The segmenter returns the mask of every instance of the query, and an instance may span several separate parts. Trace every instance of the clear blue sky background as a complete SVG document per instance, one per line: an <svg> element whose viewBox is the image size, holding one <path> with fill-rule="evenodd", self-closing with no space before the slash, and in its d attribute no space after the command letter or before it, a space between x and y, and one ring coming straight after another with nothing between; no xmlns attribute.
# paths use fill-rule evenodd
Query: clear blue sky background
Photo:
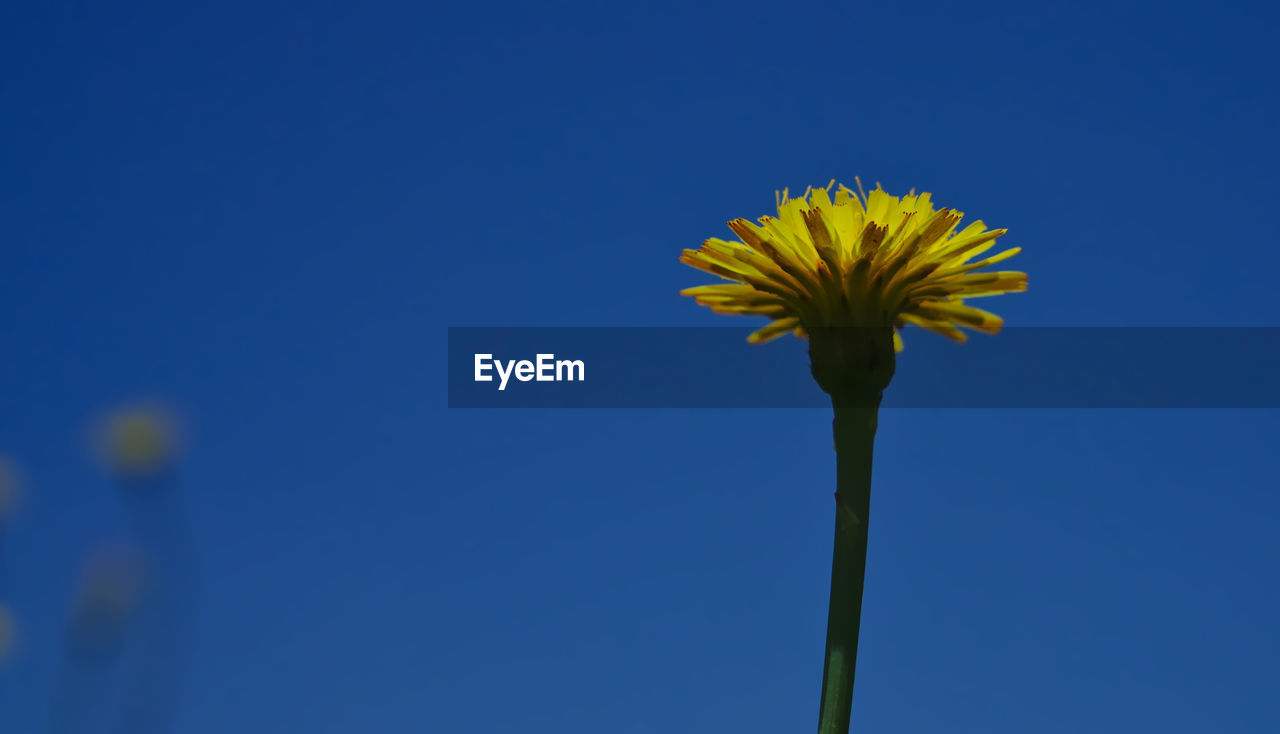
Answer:
<svg viewBox="0 0 1280 734"><path fill-rule="evenodd" d="M675 293L707 278L675 262L681 248L727 233L726 219L768 213L775 189L863 177L897 192L913 186L1010 232L1032 290L997 303L1009 323L1025 325L1276 325L1277 67L1274 9L1259 2L1057 3L634 4L134 3L112 9L57 3L7 3L0 16L0 449L24 466L27 494L6 541L25 647L3 675L2 731L37 731L58 663L59 633L80 559L97 543L125 532L116 497L87 457L83 429L96 413L136 396L162 396L186 418L189 440L183 467L200 563L201 615L180 732L811 732L816 721L833 511L829 416L821 411L450 411L444 406L447 325L700 325L725 323ZM1280 418L1272 411L910 411L882 416L855 720L856 732L1260 732L1280 730L1277 439Z"/></svg>

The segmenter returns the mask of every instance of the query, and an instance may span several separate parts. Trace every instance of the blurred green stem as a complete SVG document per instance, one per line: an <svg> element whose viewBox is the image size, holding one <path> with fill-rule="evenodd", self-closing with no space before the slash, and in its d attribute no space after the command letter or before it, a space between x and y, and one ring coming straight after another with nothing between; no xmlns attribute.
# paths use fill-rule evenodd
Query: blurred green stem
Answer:
<svg viewBox="0 0 1280 734"><path fill-rule="evenodd" d="M849 730L866 561L873 447L876 430L880 392L851 396L833 395L834 420L833 425L837 465L836 522L824 674L818 730L820 734L846 734Z"/></svg>

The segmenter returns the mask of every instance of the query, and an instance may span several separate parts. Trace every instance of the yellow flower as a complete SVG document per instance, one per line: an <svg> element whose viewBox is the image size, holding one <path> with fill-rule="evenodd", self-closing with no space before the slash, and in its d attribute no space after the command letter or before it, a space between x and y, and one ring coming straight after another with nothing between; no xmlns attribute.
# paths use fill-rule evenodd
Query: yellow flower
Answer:
<svg viewBox="0 0 1280 734"><path fill-rule="evenodd" d="M18 489L18 472L13 462L0 454L0 525L4 522L8 512L15 502Z"/></svg>
<svg viewBox="0 0 1280 734"><path fill-rule="evenodd" d="M99 450L109 470L123 478L138 479L159 475L170 466L177 452L177 431L174 421L164 409L155 405L140 405L119 410L107 417L100 427L98 433Z"/></svg>
<svg viewBox="0 0 1280 734"><path fill-rule="evenodd" d="M976 272L1019 253L1017 246L976 262L972 259L992 248L1005 229L988 230L980 219L957 231L964 214L947 208L935 210L929 193L890 196L880 188L860 195L843 186L830 195L834 180L825 188L808 189L802 198L790 199L785 189L777 198L778 217L762 216L757 225L741 218L727 224L743 241L706 240L699 250L684 250L681 262L735 282L703 286L680 291L718 313L768 316L773 321L750 335L749 341L760 344L790 332L804 338L811 330L829 327L892 327L895 348L901 349L900 327L911 323L963 343L967 338L961 327L994 334L1004 325L1001 317L965 304L964 299L1026 290L1027 274L1013 271Z"/></svg>
<svg viewBox="0 0 1280 734"><path fill-rule="evenodd" d="M0 663L4 663L14 645L16 634L16 626L14 622L12 614L4 603L0 601Z"/></svg>
<svg viewBox="0 0 1280 734"><path fill-rule="evenodd" d="M140 549L128 545L120 546L113 545L97 549L85 562L71 615L70 631L73 643L81 653L100 653L108 651L120 642L129 622L138 611L146 582L144 562Z"/></svg>

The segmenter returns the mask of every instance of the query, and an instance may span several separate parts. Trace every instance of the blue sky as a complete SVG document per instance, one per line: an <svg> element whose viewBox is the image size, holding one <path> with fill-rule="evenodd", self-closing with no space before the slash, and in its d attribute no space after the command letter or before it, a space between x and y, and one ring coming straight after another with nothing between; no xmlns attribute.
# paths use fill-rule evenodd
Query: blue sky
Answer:
<svg viewBox="0 0 1280 734"><path fill-rule="evenodd" d="M0 677L3 730L37 731L59 664L59 634L81 558L127 529L115 495L84 449L86 427L100 412L139 396L168 400L188 426L182 490L191 516L202 599L180 732L780 732L814 728L825 622L834 469L824 411L449 411L445 401L447 326L724 324L675 292L707 280L675 259L735 217L768 213L775 189L861 178L898 192L913 186L1009 232L1032 288L996 308L1014 325L1275 325L1277 122L1273 8L1251 3L937 3L613 5L548 2L532 5L141 3L113 10L49 3L9 4L0 14L0 198L0 450L23 466L27 491L4 540L24 648ZM864 732L1250 732L1276 729L1280 599L1272 580L1278 552L1274 411L896 411L881 416L855 728Z"/></svg>

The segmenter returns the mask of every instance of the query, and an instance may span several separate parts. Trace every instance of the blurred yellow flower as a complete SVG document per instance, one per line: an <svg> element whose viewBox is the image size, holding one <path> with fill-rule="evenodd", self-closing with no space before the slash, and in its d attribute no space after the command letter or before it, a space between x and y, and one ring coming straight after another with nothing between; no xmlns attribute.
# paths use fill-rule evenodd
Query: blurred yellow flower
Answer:
<svg viewBox="0 0 1280 734"><path fill-rule="evenodd" d="M0 664L4 663L14 645L15 637L15 625L12 614L4 603L0 601Z"/></svg>
<svg viewBox="0 0 1280 734"><path fill-rule="evenodd" d="M175 423L169 413L159 407L149 405L122 409L108 416L100 429L98 439L101 452L109 468L118 475L137 478L157 474L169 467L177 452L177 432Z"/></svg>
<svg viewBox="0 0 1280 734"><path fill-rule="evenodd" d="M16 501L18 478L18 472L13 462L5 457L0 455L0 543L4 542L4 526L8 512ZM13 614L3 598L0 598L0 664L4 663L13 648L16 635L16 627ZM0 589L1 594L6 589Z"/></svg>
<svg viewBox="0 0 1280 734"><path fill-rule="evenodd" d="M895 348L902 349L898 329L910 323L959 341L966 341L961 327L995 334L1003 324L1001 317L965 304L964 299L1026 290L1027 274L1013 271L976 272L1019 253L1017 246L976 262L971 260L990 249L1006 229L988 230L982 221L975 221L957 232L963 213L945 208L935 210L929 193L890 196L878 186L869 195L856 193L841 185L832 195L834 180L825 188L807 189L803 197L792 199L784 189L777 198L778 217L762 216L758 225L741 218L727 224L743 241L706 240L699 250L684 250L681 262L735 282L702 286L680 291L718 313L768 316L773 321L750 335L749 342L762 343L790 332L802 337L812 330L827 327L893 327Z"/></svg>
<svg viewBox="0 0 1280 734"><path fill-rule="evenodd" d="M108 650L121 640L126 626L138 608L144 582L144 564L140 549L130 546L113 546L100 547L87 559L83 568L72 610L70 630L72 642L80 652L100 652Z"/></svg>
<svg viewBox="0 0 1280 734"><path fill-rule="evenodd" d="M18 490L18 472L13 462L5 457L0 455L0 521L4 520L8 512L16 502Z"/></svg>

